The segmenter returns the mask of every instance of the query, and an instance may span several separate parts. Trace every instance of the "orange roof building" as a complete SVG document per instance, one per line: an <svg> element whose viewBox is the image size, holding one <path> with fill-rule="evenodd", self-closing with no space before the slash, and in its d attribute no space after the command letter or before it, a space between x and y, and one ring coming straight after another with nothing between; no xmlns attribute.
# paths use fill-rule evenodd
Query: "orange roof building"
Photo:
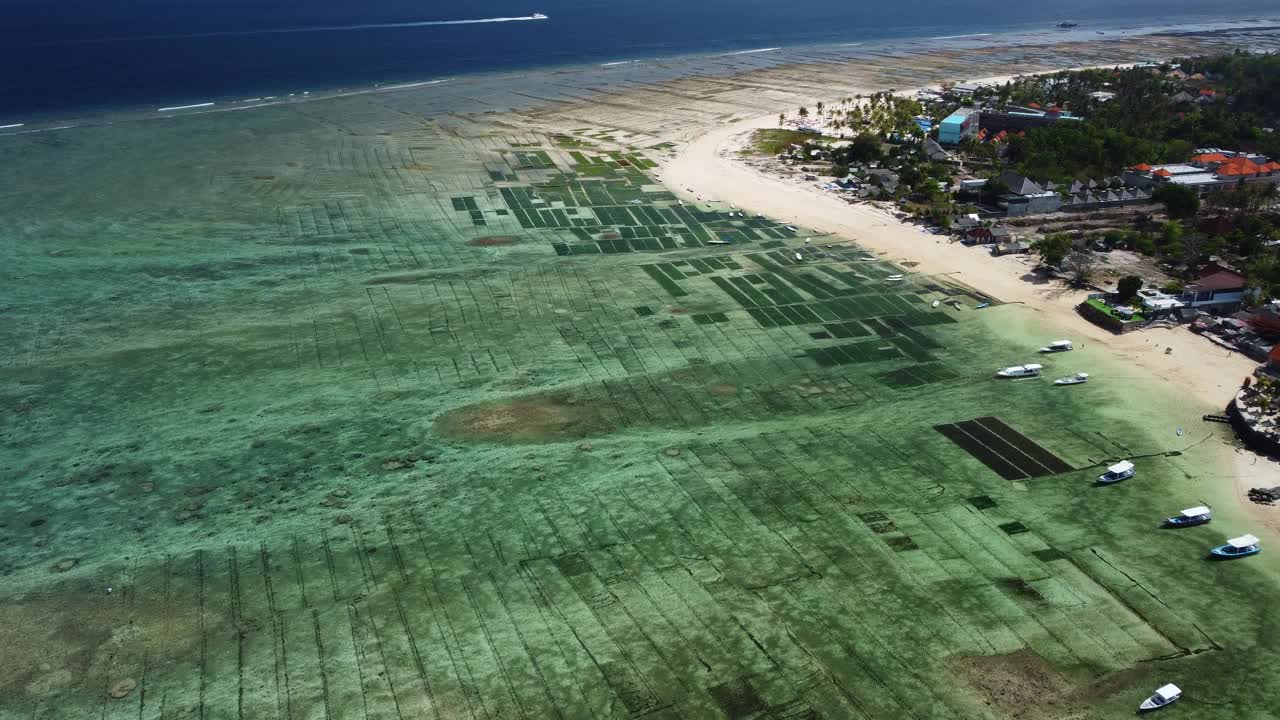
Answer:
<svg viewBox="0 0 1280 720"><path fill-rule="evenodd" d="M1247 176L1259 174L1263 172L1259 166L1247 160L1240 159L1236 159L1232 161L1221 165L1214 171L1218 176L1238 177Z"/></svg>
<svg viewBox="0 0 1280 720"><path fill-rule="evenodd" d="M1174 174L1166 169L1162 168L1155 171L1153 174L1162 177L1170 177Z"/></svg>
<svg viewBox="0 0 1280 720"><path fill-rule="evenodd" d="M1143 172L1148 172L1152 170L1152 166L1145 163L1141 163L1131 168L1136 171Z"/></svg>
<svg viewBox="0 0 1280 720"><path fill-rule="evenodd" d="M1191 163L1201 164L1226 163L1232 159L1221 153L1205 153L1191 157Z"/></svg>

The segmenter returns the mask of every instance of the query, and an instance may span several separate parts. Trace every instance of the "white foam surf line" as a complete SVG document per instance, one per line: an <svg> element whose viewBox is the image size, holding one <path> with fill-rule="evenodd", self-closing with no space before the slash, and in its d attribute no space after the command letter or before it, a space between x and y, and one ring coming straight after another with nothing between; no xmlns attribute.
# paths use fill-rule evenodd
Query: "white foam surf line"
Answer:
<svg viewBox="0 0 1280 720"><path fill-rule="evenodd" d="M619 61L604 63L599 65L599 67L609 67L625 65L631 64L635 64L641 62L640 60L627 60L625 61Z"/></svg>
<svg viewBox="0 0 1280 720"><path fill-rule="evenodd" d="M769 48L764 48L732 52L719 55L719 57L725 57L750 54L770 52L781 50L781 47L773 47Z"/></svg>
<svg viewBox="0 0 1280 720"><path fill-rule="evenodd" d="M196 104L158 108L155 112L170 112L204 108L213 107L216 103L210 102Z"/></svg>
<svg viewBox="0 0 1280 720"><path fill-rule="evenodd" d="M0 130L14 129L17 128L22 127L26 124L22 123L18 123L16 124L0 125Z"/></svg>
<svg viewBox="0 0 1280 720"><path fill-rule="evenodd" d="M14 136L47 132L75 128L80 126L78 125L65 125L53 127L33 129L10 133L4 133L3 136Z"/></svg>
<svg viewBox="0 0 1280 720"><path fill-rule="evenodd" d="M992 35L992 33L975 33L973 34L968 34L945 36L941 36L930 38L931 40L957 39L975 37L986 37Z"/></svg>

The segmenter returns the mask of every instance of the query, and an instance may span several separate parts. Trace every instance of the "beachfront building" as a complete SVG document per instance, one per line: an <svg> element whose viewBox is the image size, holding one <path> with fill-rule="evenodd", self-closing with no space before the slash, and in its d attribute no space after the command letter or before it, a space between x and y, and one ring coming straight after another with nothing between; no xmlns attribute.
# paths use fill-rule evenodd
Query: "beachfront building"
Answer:
<svg viewBox="0 0 1280 720"><path fill-rule="evenodd" d="M945 145L949 144L953 145L961 143L964 139L976 135L979 128L979 112L973 108L960 108L941 121L939 128L938 142Z"/></svg>
<svg viewBox="0 0 1280 720"><path fill-rule="evenodd" d="M1260 155L1212 149L1198 151L1188 162L1153 166L1142 164L1128 170L1124 175L1125 183L1154 190L1163 184L1172 183L1187 186L1202 194L1232 188L1243 182L1265 182L1280 185L1280 164Z"/></svg>
<svg viewBox="0 0 1280 720"><path fill-rule="evenodd" d="M1083 119L1055 105L1046 109L1014 106L1003 111L991 110L984 110L980 112L979 126L991 136L1002 132L1014 134L1037 128L1050 126L1060 122L1077 122Z"/></svg>
<svg viewBox="0 0 1280 720"><path fill-rule="evenodd" d="M1142 290L1139 296L1144 307L1153 317L1185 308L1221 313L1233 312L1241 308L1253 291L1247 288L1244 276L1231 268L1212 262L1200 269L1197 280L1186 284L1181 293L1175 295L1152 290Z"/></svg>
<svg viewBox="0 0 1280 720"><path fill-rule="evenodd" d="M1010 192L999 199L1000 206L1004 208L1008 216L1013 217L1057 212L1062 206L1062 197L1058 192L1041 185L1018 173L1007 171L999 176L999 180L1009 188Z"/></svg>

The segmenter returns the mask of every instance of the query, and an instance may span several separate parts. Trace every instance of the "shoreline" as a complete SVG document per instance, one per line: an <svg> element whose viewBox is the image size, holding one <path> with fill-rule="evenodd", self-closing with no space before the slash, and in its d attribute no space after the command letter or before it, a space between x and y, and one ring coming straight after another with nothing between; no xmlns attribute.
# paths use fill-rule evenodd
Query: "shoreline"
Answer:
<svg viewBox="0 0 1280 720"><path fill-rule="evenodd" d="M920 227L901 221L883 208L864 203L850 204L810 182L784 179L750 166L738 155L752 130L776 127L778 113L791 107L776 107L769 113L727 124L691 139L660 163L664 182L681 198L711 198L836 237L833 241L847 240L913 272L957 280L1005 303L1019 303L1061 334L1105 348L1112 357L1189 394L1196 402L1219 411L1226 407L1243 378L1250 376L1257 363L1237 352L1226 351L1181 327L1115 335L1083 318L1073 309L1088 293L1041 280L1030 273L1034 263L1024 256L993 257L985 252L923 231ZM1234 496L1242 511L1280 538L1280 515L1249 501L1244 495L1250 487L1280 485L1280 464L1249 451L1223 447L1231 456ZM1005 82L1013 75L982 77L981 82ZM884 89L867 87L864 94Z"/></svg>
<svg viewBox="0 0 1280 720"><path fill-rule="evenodd" d="M908 34L834 40L747 49L698 50L670 55L649 55L634 52L633 56L513 68L498 68L425 77L416 74L355 85L303 88L250 89L237 93L170 96L132 105L87 107L82 109L0 116L0 138L134 121L170 119L304 103L364 95L400 92L461 81L478 83L511 82L530 76L610 72L623 73L659 68L670 71L660 82L711 74L733 76L740 72L812 61L812 56L855 47L864 50L905 43L912 45L911 55L957 49L982 49L1015 46L1022 43L1051 44L1081 42L1101 43L1184 34L1215 34L1269 29L1280 22L1279 18L1247 18L1214 22L1163 22L1147 25L1124 22L1091 25L1086 29L1061 30L1036 24L1002 29L998 31L934 36ZM694 67L699 63L733 60L755 60L771 56L784 56L776 62L744 67L723 67L718 70ZM1104 38L1089 33L1101 27L1108 33ZM630 77L619 77L621 85L635 81ZM786 59L786 55L798 55L804 58ZM857 60L855 53L844 60Z"/></svg>

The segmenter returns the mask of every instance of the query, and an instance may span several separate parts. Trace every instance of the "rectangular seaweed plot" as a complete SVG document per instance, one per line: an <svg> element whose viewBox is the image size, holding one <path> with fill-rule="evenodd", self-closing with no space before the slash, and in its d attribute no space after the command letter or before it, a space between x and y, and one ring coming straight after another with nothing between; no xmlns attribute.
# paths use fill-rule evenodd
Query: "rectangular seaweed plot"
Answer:
<svg viewBox="0 0 1280 720"><path fill-rule="evenodd" d="M1027 474L1023 472L967 433L955 424L944 424L935 426L935 430L941 433L961 448L980 461L1006 480L1019 480L1029 478Z"/></svg>
<svg viewBox="0 0 1280 720"><path fill-rule="evenodd" d="M998 418L989 416L975 420L994 432L1045 467L1049 469L1055 474L1065 473L1074 470L1070 465L1030 439L1010 427Z"/></svg>
<svg viewBox="0 0 1280 720"><path fill-rule="evenodd" d="M1006 424L992 416L978 419L934 426L939 432L1005 479L1012 480L1042 477L1067 472L1072 469L1069 465Z"/></svg>

